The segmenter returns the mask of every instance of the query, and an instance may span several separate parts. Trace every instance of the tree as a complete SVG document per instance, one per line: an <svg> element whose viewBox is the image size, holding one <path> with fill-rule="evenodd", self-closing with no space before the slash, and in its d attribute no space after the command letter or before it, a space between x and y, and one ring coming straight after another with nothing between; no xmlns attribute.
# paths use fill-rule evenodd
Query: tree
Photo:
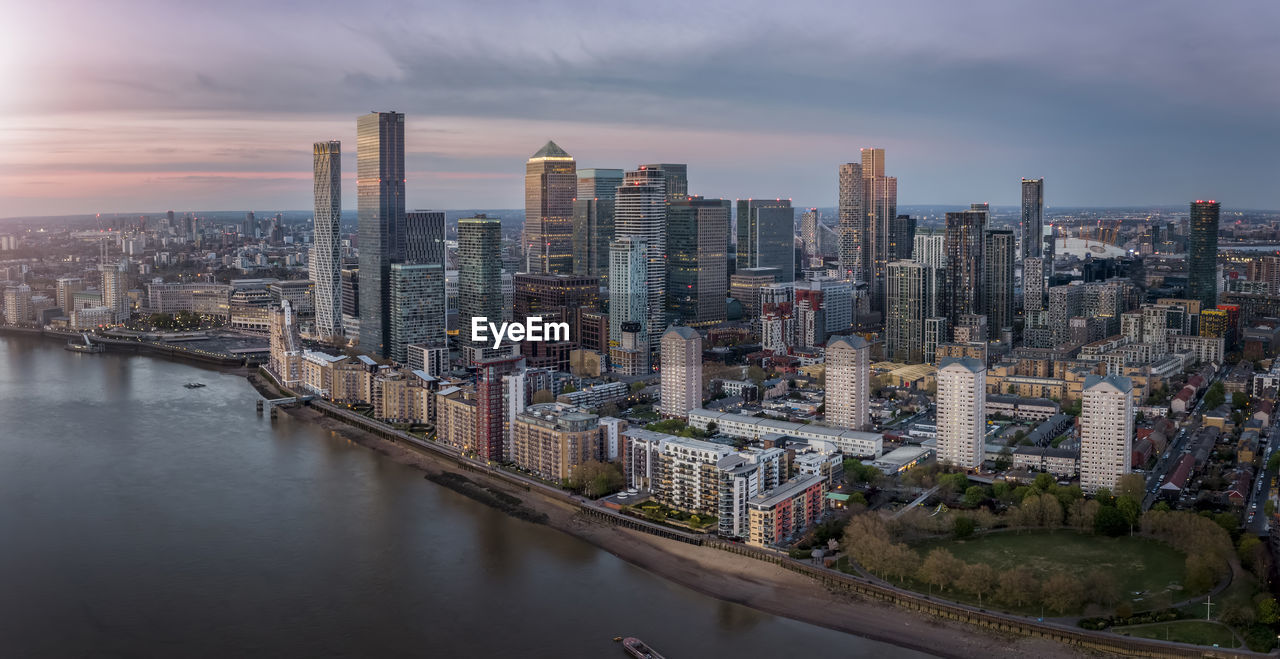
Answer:
<svg viewBox="0 0 1280 659"><path fill-rule="evenodd" d="M975 530L976 524L971 518L964 516L957 516L954 521L953 530L953 534L956 539L964 539L971 536Z"/></svg>
<svg viewBox="0 0 1280 659"><path fill-rule="evenodd" d="M926 556L917 573L917 579L944 591L947 586L955 582L964 566L964 562L956 558L948 551L942 548L935 548Z"/></svg>
<svg viewBox="0 0 1280 659"><path fill-rule="evenodd" d="M1115 606L1121 599L1123 594L1117 581L1109 574L1101 570L1091 570L1084 579L1084 590L1089 600L1105 607Z"/></svg>
<svg viewBox="0 0 1280 659"><path fill-rule="evenodd" d="M1043 527L1052 529L1061 526L1063 521L1063 509L1056 496L1052 494L1047 493L1040 495L1040 514L1039 525Z"/></svg>
<svg viewBox="0 0 1280 659"><path fill-rule="evenodd" d="M1213 521L1229 533L1233 532L1238 528L1239 522L1235 514L1223 512L1218 514L1213 517Z"/></svg>
<svg viewBox="0 0 1280 659"><path fill-rule="evenodd" d="M1038 580L1035 574L1028 567L1016 567L1000 574L997 597L1002 601L1017 608L1036 600Z"/></svg>
<svg viewBox="0 0 1280 659"><path fill-rule="evenodd" d="M1134 497L1127 495L1122 495L1116 499L1116 508L1124 517L1129 526L1130 533L1132 533L1133 528L1137 526L1141 511L1140 503Z"/></svg>
<svg viewBox="0 0 1280 659"><path fill-rule="evenodd" d="M1273 625L1280 620L1280 606L1274 598L1268 597L1258 600L1256 618L1259 623L1267 625Z"/></svg>
<svg viewBox="0 0 1280 659"><path fill-rule="evenodd" d="M1094 494L1094 499L1104 505L1111 505L1113 497L1110 489L1105 487L1099 487Z"/></svg>
<svg viewBox="0 0 1280 659"><path fill-rule="evenodd" d="M1095 532L1110 537L1117 537L1126 533L1129 529L1129 522L1115 506L1105 505L1099 508L1095 516L1094 525Z"/></svg>
<svg viewBox="0 0 1280 659"><path fill-rule="evenodd" d="M974 485L967 488L964 495L964 502L968 507L977 507L981 502L987 498L987 492L986 488L980 485Z"/></svg>
<svg viewBox="0 0 1280 659"><path fill-rule="evenodd" d="M1186 581L1185 586L1190 593L1201 593L1209 590L1217 582L1218 568L1213 558L1203 553L1196 553L1187 555L1185 563Z"/></svg>
<svg viewBox="0 0 1280 659"><path fill-rule="evenodd" d="M586 496L590 498L598 498L620 490L625 484L625 478L619 465L615 463L606 463L594 460L590 460L575 467L571 472L569 483L571 488L579 490Z"/></svg>
<svg viewBox="0 0 1280 659"><path fill-rule="evenodd" d="M996 588L998 577L996 570L985 563L965 564L957 582L958 588L977 596L981 608L983 596L991 592Z"/></svg>
<svg viewBox="0 0 1280 659"><path fill-rule="evenodd" d="M1219 381L1210 386L1204 395L1203 402L1205 410L1211 410L1221 405L1225 402L1225 389L1223 383Z"/></svg>
<svg viewBox="0 0 1280 659"><path fill-rule="evenodd" d="M1050 576L1044 583L1042 598L1044 603L1048 608L1061 614L1076 610L1083 604L1085 597L1084 585L1077 577L1059 572Z"/></svg>
<svg viewBox="0 0 1280 659"><path fill-rule="evenodd" d="M1249 400L1249 395L1241 392L1232 392L1232 408L1239 410L1243 410L1248 406Z"/></svg>
<svg viewBox="0 0 1280 659"><path fill-rule="evenodd" d="M999 499L1003 499L1010 495L1011 489L1007 481L995 481L992 486L992 492L993 496Z"/></svg>
<svg viewBox="0 0 1280 659"><path fill-rule="evenodd" d="M1081 500L1072 501L1068 510L1068 523L1071 527L1080 531L1092 531L1095 527L1095 520L1100 504L1095 500Z"/></svg>
<svg viewBox="0 0 1280 659"><path fill-rule="evenodd" d="M886 575L897 579L900 584L916 567L919 562L919 555L902 542L890 546L885 553L884 562L884 571Z"/></svg>
<svg viewBox="0 0 1280 659"><path fill-rule="evenodd" d="M555 395L549 390L545 389L541 389L533 394L532 400L533 404L551 403L555 401Z"/></svg>
<svg viewBox="0 0 1280 659"><path fill-rule="evenodd" d="M1041 473L1036 475L1033 484L1034 487L1042 491L1047 491L1055 482L1053 475L1046 473Z"/></svg>
<svg viewBox="0 0 1280 659"><path fill-rule="evenodd" d="M576 387L570 383L566 383L563 388L561 393L571 393L577 391Z"/></svg>

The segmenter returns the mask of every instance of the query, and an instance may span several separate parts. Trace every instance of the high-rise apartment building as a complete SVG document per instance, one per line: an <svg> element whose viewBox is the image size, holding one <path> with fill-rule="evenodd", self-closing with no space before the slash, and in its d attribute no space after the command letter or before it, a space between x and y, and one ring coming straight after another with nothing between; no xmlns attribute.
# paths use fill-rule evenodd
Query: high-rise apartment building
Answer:
<svg viewBox="0 0 1280 659"><path fill-rule="evenodd" d="M289 301L283 301L281 305L272 309L269 318L269 369L284 387L293 387L299 385L302 379L301 343L295 315Z"/></svg>
<svg viewBox="0 0 1280 659"><path fill-rule="evenodd" d="M1043 311L1046 307L1047 275L1044 257L1028 257L1023 260L1023 304L1025 312Z"/></svg>
<svg viewBox="0 0 1280 659"><path fill-rule="evenodd" d="M803 347L813 347L825 345L829 337L846 332L852 327L854 311L853 283L847 280L824 277L819 277L811 280L794 282L794 307L796 344Z"/></svg>
<svg viewBox="0 0 1280 659"><path fill-rule="evenodd" d="M550 140L528 160L526 165L524 245L527 271L531 273L570 274L573 268L573 200L577 197L578 179L574 158Z"/></svg>
<svg viewBox="0 0 1280 659"><path fill-rule="evenodd" d="M893 252L891 230L897 217L897 178L885 176L885 154L883 148L862 148L861 152L862 172L865 188L864 199L866 214L864 225L866 229L868 253L867 259L871 274L867 280L870 288L870 310L883 312L886 292L885 278L887 265L893 258Z"/></svg>
<svg viewBox="0 0 1280 659"><path fill-rule="evenodd" d="M1021 178L1021 259L1044 256L1044 209L1043 190L1044 178L1035 179Z"/></svg>
<svg viewBox="0 0 1280 659"><path fill-rule="evenodd" d="M945 302L942 311L953 327L957 325L960 317L965 314L982 314L985 310L983 252L987 213L979 209L959 212L947 212L946 217L945 250L946 254L945 285Z"/></svg>
<svg viewBox="0 0 1280 659"><path fill-rule="evenodd" d="M794 213L789 200L739 199L737 203L737 252L736 269L765 267L776 268L779 273L780 281L794 281L795 251L794 247L795 227Z"/></svg>
<svg viewBox="0 0 1280 659"><path fill-rule="evenodd" d="M1000 331L1006 328L1012 328L1014 323L1014 292L1016 237L1013 231L1004 229L986 231L983 259L984 276L983 285L985 307L984 311L992 336L998 336Z"/></svg>
<svg viewBox="0 0 1280 659"><path fill-rule="evenodd" d="M934 288L933 279L937 271L917 262L906 260L898 260L889 264L887 271L887 287L885 345L886 358L891 361L907 363L920 363L925 361L924 346L924 325L926 318L933 315L930 311Z"/></svg>
<svg viewBox="0 0 1280 659"><path fill-rule="evenodd" d="M1216 307L1218 287L1217 274L1217 252L1220 204L1215 201L1197 200L1191 204L1188 243L1188 258L1187 297L1200 301L1202 308L1209 309Z"/></svg>
<svg viewBox="0 0 1280 659"><path fill-rule="evenodd" d="M408 345L415 344L438 347L447 345L445 297L445 275L443 265L439 263L392 263L390 273L389 284L390 306L390 341L388 358L402 364L408 363Z"/></svg>
<svg viewBox="0 0 1280 659"><path fill-rule="evenodd" d="M512 423L512 456L516 466L546 480L560 482L571 478L576 468L589 461L600 461L604 458L602 449L603 429L596 414L587 413L576 407L559 403L543 403L529 406L525 409L515 412Z"/></svg>
<svg viewBox="0 0 1280 659"><path fill-rule="evenodd" d="M85 287L83 279L79 277L59 277L56 282L56 301L57 305L63 312L68 318L73 310L73 300L75 293L83 291Z"/></svg>
<svg viewBox="0 0 1280 659"><path fill-rule="evenodd" d="M659 412L664 416L686 418L690 410L702 408L702 339L696 331L687 326L671 326L663 335L661 341L661 379Z"/></svg>
<svg viewBox="0 0 1280 659"><path fill-rule="evenodd" d="M314 285L314 298L316 334L321 337L339 337L343 335L340 271L341 267L340 246L341 199L341 156L340 141L314 142L313 157L314 236L308 270Z"/></svg>
<svg viewBox="0 0 1280 659"><path fill-rule="evenodd" d="M99 269L102 280L102 305L110 309L115 323L126 322L130 316L130 301L128 295L127 274L124 263L118 264L100 264Z"/></svg>
<svg viewBox="0 0 1280 659"><path fill-rule="evenodd" d="M822 258L820 241L820 214L816 208L810 208L802 213L800 231L803 248L803 254L806 261L803 265L808 268L810 260Z"/></svg>
<svg viewBox="0 0 1280 659"><path fill-rule="evenodd" d="M675 166L661 165L672 169L658 169L653 166L642 166L636 170L625 172L623 185L619 186L615 203L615 235L620 238L629 237L643 241L646 248L646 273L645 318L642 324L642 333L647 339L650 352L656 351L661 334L666 326L667 212L667 184L669 177L675 186L685 186L676 196L687 195L687 180ZM614 302L611 296L611 311ZM611 265L611 278L614 271Z"/></svg>
<svg viewBox="0 0 1280 659"><path fill-rule="evenodd" d="M388 355L390 326L388 321L390 300L389 283L391 262L402 259L400 240L405 211L404 114L395 112L372 112L357 119L357 193L359 254L360 320L359 341L362 351L384 357Z"/></svg>
<svg viewBox="0 0 1280 659"><path fill-rule="evenodd" d="M6 323L13 325L30 323L32 319L32 290L28 284L20 284L5 288L3 300L4 306L4 318Z"/></svg>
<svg viewBox="0 0 1280 659"><path fill-rule="evenodd" d="M913 257L917 220L909 214L899 214L893 220L890 231L890 246L889 251L891 260L909 260Z"/></svg>
<svg viewBox="0 0 1280 659"><path fill-rule="evenodd" d="M496 292L500 291L502 278L501 245L501 220L481 214L475 217L460 219L458 233L459 276L458 289L458 311L459 345L466 363L474 363L484 358L504 356L510 353L510 346L504 345L494 350L491 338L482 341L472 335L473 318L483 318L496 325L503 316L503 299Z"/></svg>
<svg viewBox="0 0 1280 659"><path fill-rule="evenodd" d="M986 368L982 361L969 357L949 357L941 360L937 374L936 424L937 428L937 458L940 463L952 465L966 469L980 468L984 458L984 441L986 429L985 402L985 388Z"/></svg>
<svg viewBox="0 0 1280 659"><path fill-rule="evenodd" d="M870 278L866 221L867 214L862 164L858 163L847 163L839 166L838 226L839 244L839 265L842 279L865 282Z"/></svg>
<svg viewBox="0 0 1280 659"><path fill-rule="evenodd" d="M1081 447L1080 456L1081 487L1089 495L1104 487L1113 491L1120 477L1131 471L1132 438L1134 427L1133 393L1131 378L1115 375L1086 377L1083 387L1080 426Z"/></svg>
<svg viewBox="0 0 1280 659"><path fill-rule="evenodd" d="M914 247L911 259L934 269L941 269L946 267L946 238L945 233L928 233L914 235Z"/></svg>
<svg viewBox="0 0 1280 659"><path fill-rule="evenodd" d="M728 288L727 261L725 237L729 230L731 209L729 200L693 196L668 203L667 236L668 245L667 262L667 284L669 311L686 325L696 327L708 327L724 322L726 318L726 292Z"/></svg>
<svg viewBox="0 0 1280 659"><path fill-rule="evenodd" d="M864 431L870 424L870 347L863 337L855 335L834 337L827 343L825 359L826 393L824 401L826 411L825 416L827 425L850 430Z"/></svg>
<svg viewBox="0 0 1280 659"><path fill-rule="evenodd" d="M642 355L637 356L639 372L648 373L648 337L645 328L649 319L648 285L647 278L650 272L648 266L649 248L646 240L637 236L621 235L611 243L609 316L609 344L611 348L622 346L624 326L645 349Z"/></svg>

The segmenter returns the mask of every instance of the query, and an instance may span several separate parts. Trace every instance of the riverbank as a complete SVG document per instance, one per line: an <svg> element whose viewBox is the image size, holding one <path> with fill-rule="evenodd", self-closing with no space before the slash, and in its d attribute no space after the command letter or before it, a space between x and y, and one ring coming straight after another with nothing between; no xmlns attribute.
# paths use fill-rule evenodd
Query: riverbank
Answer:
<svg viewBox="0 0 1280 659"><path fill-rule="evenodd" d="M964 624L916 614L898 607L827 590L810 578L766 562L704 546L696 546L592 520L569 503L517 488L504 481L469 471L462 473L442 458L355 428L306 406L291 406L281 409L293 418L314 423L330 432L401 463L423 471L426 478L435 482L460 476L488 492L518 500L520 508L535 512L544 524L588 542L652 574L717 599L744 605L764 612L932 654L951 657L1073 657L1085 655L1072 648L1049 640L986 631ZM279 393L253 373L248 377L261 394L275 397Z"/></svg>

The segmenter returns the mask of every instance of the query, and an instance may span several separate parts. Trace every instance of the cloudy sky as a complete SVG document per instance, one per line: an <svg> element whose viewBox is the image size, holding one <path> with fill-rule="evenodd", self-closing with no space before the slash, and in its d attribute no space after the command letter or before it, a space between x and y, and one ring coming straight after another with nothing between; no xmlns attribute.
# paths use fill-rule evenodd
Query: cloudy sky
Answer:
<svg viewBox="0 0 1280 659"><path fill-rule="evenodd" d="M522 207L523 160L552 138L577 158L580 167L632 167L643 162L688 162L692 193L724 197L792 197L798 205L833 205L839 163L856 160L859 146L886 147L889 173L899 177L899 203L1016 203L1019 176L1045 177L1049 205L1180 204L1194 198L1215 198L1234 208L1280 208L1280 3L1122 2L829 3L727 2L354 2L350 0L178 2L73 0L12 3L0 24L0 216L197 209L302 209L311 207L310 144L326 138L344 141L345 207L354 207L354 117L367 111L392 109L407 113L410 208Z"/></svg>

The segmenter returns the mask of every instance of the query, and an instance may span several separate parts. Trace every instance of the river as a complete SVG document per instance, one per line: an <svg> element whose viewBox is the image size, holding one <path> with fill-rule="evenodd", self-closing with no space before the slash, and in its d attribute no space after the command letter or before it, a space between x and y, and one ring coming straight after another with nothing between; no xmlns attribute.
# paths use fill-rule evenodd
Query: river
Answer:
<svg viewBox="0 0 1280 659"><path fill-rule="evenodd" d="M16 657L623 657L613 635L637 635L670 657L925 656L915 652L721 602L660 579L576 538L550 528L516 520L423 479L422 474L311 424L282 415L275 423L254 413L255 391L241 377L145 356L73 353L40 338L0 336L0 655ZM203 381L205 388L185 389L189 381Z"/></svg>

